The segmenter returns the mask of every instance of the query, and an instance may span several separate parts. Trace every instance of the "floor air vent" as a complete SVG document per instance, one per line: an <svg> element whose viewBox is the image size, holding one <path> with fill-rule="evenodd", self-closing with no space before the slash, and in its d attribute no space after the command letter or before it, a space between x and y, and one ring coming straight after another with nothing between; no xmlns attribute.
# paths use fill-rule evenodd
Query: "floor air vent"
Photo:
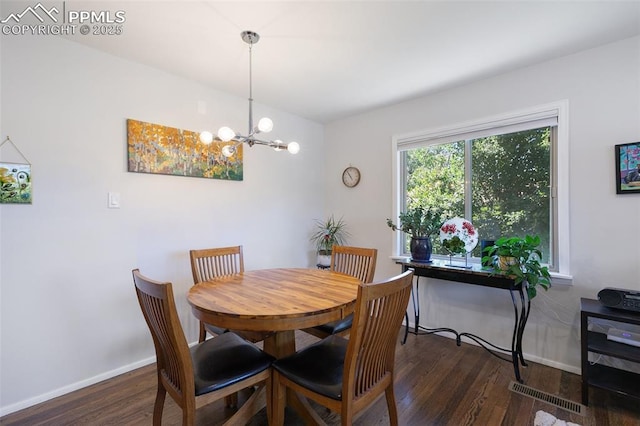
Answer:
<svg viewBox="0 0 640 426"><path fill-rule="evenodd" d="M538 390L522 384L511 381L509 386L509 390L535 399L544 402L548 403L557 407L582 416L586 416L586 408L584 405L544 392Z"/></svg>

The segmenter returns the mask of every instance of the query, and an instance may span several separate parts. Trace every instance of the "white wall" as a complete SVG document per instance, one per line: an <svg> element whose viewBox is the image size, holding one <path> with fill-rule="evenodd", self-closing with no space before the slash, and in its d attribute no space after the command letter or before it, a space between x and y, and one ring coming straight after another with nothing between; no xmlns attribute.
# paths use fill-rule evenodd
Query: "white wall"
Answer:
<svg viewBox="0 0 640 426"><path fill-rule="evenodd" d="M297 156L261 147L245 148L244 182L132 173L126 171L126 118L130 118L196 131L228 124L242 130L246 125L247 101L205 88L200 85L54 37L40 36L1 37L1 138L9 135L33 166L33 205L0 205L0 297L1 301L0 416L153 360L153 345L135 296L130 270L137 267L149 277L173 282L181 318L189 341L197 341L197 325L184 296L192 283L188 257L188 249L243 244L246 269L311 266L315 260L309 239L315 220L323 216L324 199L323 128L318 124L257 104L254 116L268 115L275 121L274 138L299 141L302 149ZM107 209L107 192L121 192L121 209ZM197 101L206 101L207 114L198 114ZM0 160L9 161L14 154L3 147Z"/></svg>
<svg viewBox="0 0 640 426"><path fill-rule="evenodd" d="M132 118L192 130L228 124L243 129L247 101L53 37L2 37L1 52L0 138L9 135L33 165L34 202L31 206L0 205L0 416L150 361L153 354L151 341L135 299L130 271L137 266L150 277L174 282L180 313L189 340L196 340L196 324L183 297L191 283L187 251L192 248L244 243L247 269L282 266L310 266L314 261L308 238L314 220L328 212L346 218L352 237L350 243L379 248L378 280L400 272L390 259L393 235L384 222L391 214L391 136L476 119L564 99L569 99L570 131L572 287L557 287L536 299L523 345L528 358L576 371L579 365L578 314L580 297L594 297L601 287L612 286L640 289L640 253L633 221L640 216L640 195L615 195L613 144L640 141L640 38L635 38L334 123L325 127L257 104L255 116L270 115L276 122L275 137L300 140L303 150L295 157L258 147L245 150L245 181L237 182L126 173L126 118ZM422 326L447 325L481 335L497 343L508 344L512 318L507 293L457 283L437 281L421 288ZM343 169L350 164L361 168L362 182L354 189L346 189L339 180ZM110 210L105 207L109 190L122 193L122 209ZM207 114L197 114L197 101L207 102ZM12 155L3 148L0 160ZM616 230L612 224L623 224L623 231Z"/></svg>
<svg viewBox="0 0 640 426"><path fill-rule="evenodd" d="M479 82L332 123L325 128L327 173L326 210L340 212L358 237L356 243L377 247L379 251L376 278L380 279L401 272L391 259L394 234L384 222L392 213L392 136L481 119L566 99L569 103L570 234L572 286L557 286L533 300L533 308L524 338L524 348L527 358L579 373L580 359L579 340L579 313L580 297L595 298L601 288L610 286L640 290L640 249L637 225L640 214L640 195L616 195L614 184L614 144L640 141L640 38L637 37ZM429 285L421 285L421 326L448 326L458 330L472 332L504 346L509 347L514 313L507 292L451 282L431 280ZM358 165L363 176L360 185L353 189L345 188L340 182L341 171L349 164Z"/></svg>

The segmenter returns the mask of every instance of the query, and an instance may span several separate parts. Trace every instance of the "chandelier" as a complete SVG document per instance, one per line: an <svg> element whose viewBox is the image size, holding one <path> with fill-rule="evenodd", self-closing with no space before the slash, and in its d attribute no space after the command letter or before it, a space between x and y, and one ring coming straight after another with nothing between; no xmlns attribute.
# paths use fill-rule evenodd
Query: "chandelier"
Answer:
<svg viewBox="0 0 640 426"><path fill-rule="evenodd" d="M259 41L260 36L256 33L251 31L242 31L241 36L243 41L249 44L249 105L248 132L246 136L237 134L229 127L224 126L218 130L216 140L230 143L222 148L222 154L227 157L231 157L236 153L237 149L242 143L246 143L251 147L256 144L271 147L277 151L286 150L292 154L297 154L301 148L297 142L290 142L287 144L279 140L261 140L255 136L261 133L267 133L271 131L273 127L273 121L266 117L260 119L257 126L253 126L252 97L252 46ZM214 139L213 133L204 130L199 137L201 142L205 144L210 144Z"/></svg>

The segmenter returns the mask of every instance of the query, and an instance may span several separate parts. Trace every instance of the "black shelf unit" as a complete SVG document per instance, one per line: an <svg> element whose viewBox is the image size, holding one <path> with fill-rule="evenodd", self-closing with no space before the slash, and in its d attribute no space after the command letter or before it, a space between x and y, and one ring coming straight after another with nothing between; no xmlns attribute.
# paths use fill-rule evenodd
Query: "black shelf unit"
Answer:
<svg viewBox="0 0 640 426"><path fill-rule="evenodd" d="M588 331L589 318L598 318L623 323L640 325L640 313L609 308L605 307L597 300L581 298L581 341L582 373L582 401L584 405L588 405L588 391L589 386L597 387L630 397L640 399L640 374L599 364L589 364L588 357L589 352L600 354L640 364L640 347L629 345L608 340L606 334Z"/></svg>

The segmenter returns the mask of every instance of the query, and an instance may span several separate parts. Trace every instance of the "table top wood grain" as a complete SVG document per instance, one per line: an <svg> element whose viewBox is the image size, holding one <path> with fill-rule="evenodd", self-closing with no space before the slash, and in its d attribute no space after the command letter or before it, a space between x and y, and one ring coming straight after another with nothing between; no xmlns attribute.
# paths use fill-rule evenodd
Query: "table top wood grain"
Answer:
<svg viewBox="0 0 640 426"><path fill-rule="evenodd" d="M266 269L245 272L197 284L189 290L188 300L196 317L205 322L232 329L260 331L273 331L294 330L310 327L343 318L353 311L359 280L350 276L326 270L310 269Z"/></svg>

